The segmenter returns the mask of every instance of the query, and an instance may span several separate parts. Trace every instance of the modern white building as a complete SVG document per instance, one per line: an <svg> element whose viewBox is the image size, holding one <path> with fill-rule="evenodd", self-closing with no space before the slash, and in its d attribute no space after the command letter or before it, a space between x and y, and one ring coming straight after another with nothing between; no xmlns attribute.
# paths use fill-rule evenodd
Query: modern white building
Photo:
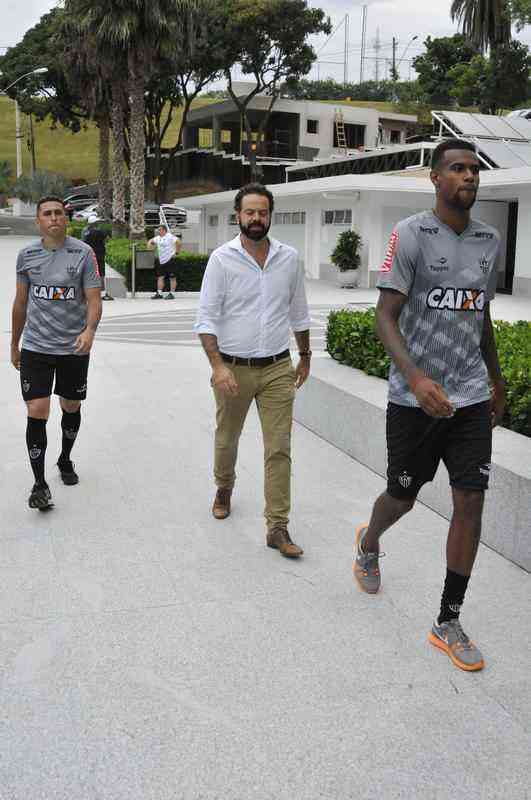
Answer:
<svg viewBox="0 0 531 800"><path fill-rule="evenodd" d="M352 227L362 235L363 244L359 286L374 287L393 227L400 219L433 206L434 190L427 174L416 177L402 174L345 175L269 186L276 200L271 235L292 245L299 251L308 279L335 279L336 271L329 258L339 234ZM500 265L498 291L531 297L531 168L482 170L480 192L473 214L498 228L502 236L504 257ZM238 233L233 211L234 191L178 199L179 205L201 211L200 222L184 231L183 244L185 248L208 253Z"/></svg>
<svg viewBox="0 0 531 800"><path fill-rule="evenodd" d="M335 103L294 100L279 98L275 103L271 117L265 131L264 155L277 158L311 160L315 157L324 158L345 153L345 148L340 144L336 122L336 112L340 111L343 119L346 149L352 151L384 145L405 143L407 133L417 121L417 117L412 115L384 112L368 107L358 107L339 102ZM216 150L224 150L228 153L240 153L242 131L239 112L232 100L228 100L207 105L190 111L183 133L183 145L185 149L197 147L211 147ZM257 130L270 105L270 97L257 94L249 104L248 113L253 129ZM246 141L242 150L246 151Z"/></svg>

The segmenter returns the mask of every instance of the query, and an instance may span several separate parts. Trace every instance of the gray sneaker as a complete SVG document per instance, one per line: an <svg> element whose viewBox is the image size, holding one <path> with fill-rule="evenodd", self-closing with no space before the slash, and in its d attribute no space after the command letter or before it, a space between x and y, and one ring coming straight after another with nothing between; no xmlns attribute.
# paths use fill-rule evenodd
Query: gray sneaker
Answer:
<svg viewBox="0 0 531 800"><path fill-rule="evenodd" d="M428 636L428 640L431 644L447 653L449 657L456 666L466 671L477 671L483 669L484 665L483 657L480 651L464 632L458 619L455 619L439 624L435 621Z"/></svg>
<svg viewBox="0 0 531 800"><path fill-rule="evenodd" d="M367 593L372 594L377 593L380 587L381 581L380 573L378 565L378 559L384 556L384 553L365 553L362 549L362 540L367 530L368 525L362 525L357 528L355 533L354 552L353 573L361 590Z"/></svg>

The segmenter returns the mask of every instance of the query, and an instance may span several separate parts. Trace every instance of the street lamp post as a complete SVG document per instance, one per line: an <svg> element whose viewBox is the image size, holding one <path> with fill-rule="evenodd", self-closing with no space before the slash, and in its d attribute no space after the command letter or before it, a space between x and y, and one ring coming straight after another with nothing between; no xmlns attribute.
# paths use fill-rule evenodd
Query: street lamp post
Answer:
<svg viewBox="0 0 531 800"><path fill-rule="evenodd" d="M20 116L20 109L17 101L15 98L15 113L16 135L16 156L17 164L16 171L17 179L22 173L22 151L21 140L23 136L21 131ZM30 71L20 76L3 90L5 94L6 92L20 81L29 76L35 74L42 74L48 72L48 67L41 67ZM32 169L34 169L34 157L33 155L32 164ZM34 147L33 140L33 132L32 135L32 147Z"/></svg>

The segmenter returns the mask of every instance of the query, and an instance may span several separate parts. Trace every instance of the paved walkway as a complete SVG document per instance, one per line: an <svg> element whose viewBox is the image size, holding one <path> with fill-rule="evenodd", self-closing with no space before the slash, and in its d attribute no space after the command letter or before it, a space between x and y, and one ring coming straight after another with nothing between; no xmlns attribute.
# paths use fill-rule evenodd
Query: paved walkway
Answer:
<svg viewBox="0 0 531 800"><path fill-rule="evenodd" d="M108 332L95 345L81 434L74 453L82 480L77 487L64 487L51 467L59 444L59 415L55 409L48 427L49 478L57 508L43 516L24 505L30 484L24 444L24 416L16 376L7 359L13 255L21 240L0 241L1 378L3 390L1 484L0 660L2 723L0 730L0 800L200 800L432 800L525 800L529 795L531 705L529 625L530 576L482 546L462 621L483 648L488 665L482 674L470 675L455 670L446 657L426 644L426 635L440 600L446 521L421 505L386 538L382 594L371 598L356 591L350 569L353 522L365 519L384 481L301 427L295 426L293 535L307 549L303 561L289 562L264 546L258 421L253 411L242 439L233 516L219 523L210 516L213 410L207 362L197 347L111 340ZM152 310L147 300L106 303L104 329L112 327L111 319ZM344 302L331 290L311 289L313 306ZM171 307L189 313L196 299L177 299Z"/></svg>

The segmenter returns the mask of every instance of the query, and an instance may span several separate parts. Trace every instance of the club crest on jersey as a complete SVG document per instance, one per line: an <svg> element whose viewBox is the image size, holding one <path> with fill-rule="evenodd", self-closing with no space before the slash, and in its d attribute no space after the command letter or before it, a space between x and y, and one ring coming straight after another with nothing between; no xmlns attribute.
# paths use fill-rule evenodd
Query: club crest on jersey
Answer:
<svg viewBox="0 0 531 800"><path fill-rule="evenodd" d="M398 480L398 481L402 487L406 489L410 487L412 483L413 479L413 477L409 475L405 471L399 475Z"/></svg>
<svg viewBox="0 0 531 800"><path fill-rule="evenodd" d="M76 292L75 287L56 286L36 285L33 288L33 294L36 298L48 300L62 301L75 300L76 296Z"/></svg>
<svg viewBox="0 0 531 800"><path fill-rule="evenodd" d="M484 274L488 274L490 265L490 261L487 258L485 253L479 260L479 265Z"/></svg>
<svg viewBox="0 0 531 800"><path fill-rule="evenodd" d="M427 298L427 307L433 309L442 309L470 311L483 311L485 304L485 294L483 290L448 287L435 287L429 291Z"/></svg>
<svg viewBox="0 0 531 800"><path fill-rule="evenodd" d="M74 265L70 265L68 266L67 267L67 272L70 277L72 277L76 275L78 270L78 267Z"/></svg>
<svg viewBox="0 0 531 800"><path fill-rule="evenodd" d="M385 259L381 267L381 272L390 272L392 268L395 254L399 241L399 236L398 231L394 230L391 235L389 242L387 251Z"/></svg>

